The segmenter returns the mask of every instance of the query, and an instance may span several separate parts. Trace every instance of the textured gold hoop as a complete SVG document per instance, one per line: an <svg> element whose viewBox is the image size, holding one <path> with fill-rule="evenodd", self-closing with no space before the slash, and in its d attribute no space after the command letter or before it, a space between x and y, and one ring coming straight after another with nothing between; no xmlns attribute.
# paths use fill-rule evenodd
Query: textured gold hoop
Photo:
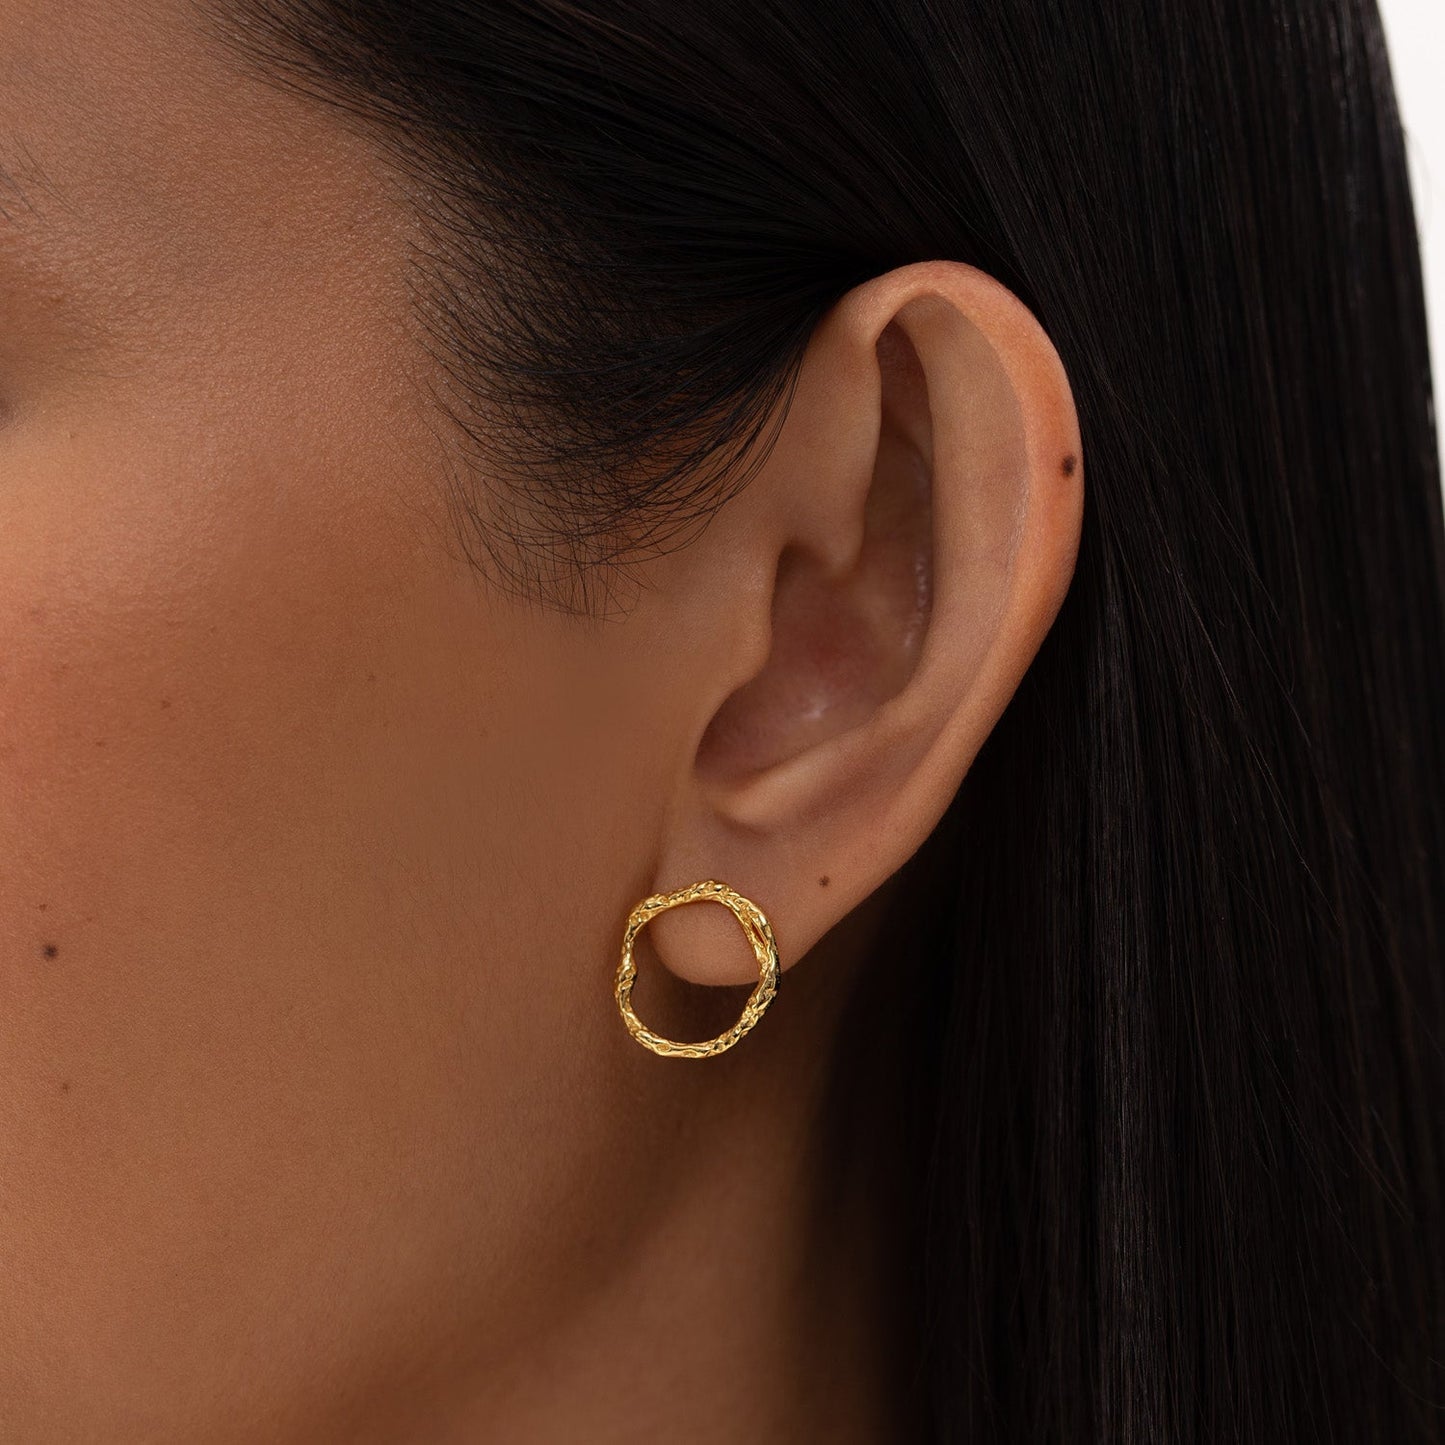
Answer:
<svg viewBox="0 0 1445 1445"><path fill-rule="evenodd" d="M754 1026L775 995L780 977L780 962L770 922L756 905L718 880L705 880L668 893L650 895L632 909L625 929L615 987L616 1001L629 1031L637 1041L661 1056L700 1058L715 1056L732 1047ZM633 940L654 916L672 907L701 900L714 900L726 905L738 919L759 963L759 979L734 1026L714 1038L695 1043L676 1042L655 1034L643 1025L631 1006L631 994L636 975Z"/></svg>

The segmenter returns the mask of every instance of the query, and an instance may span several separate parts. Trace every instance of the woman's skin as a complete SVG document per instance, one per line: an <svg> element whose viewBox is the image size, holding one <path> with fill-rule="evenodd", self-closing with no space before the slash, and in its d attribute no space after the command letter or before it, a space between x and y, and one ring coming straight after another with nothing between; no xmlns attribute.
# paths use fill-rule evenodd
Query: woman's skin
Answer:
<svg viewBox="0 0 1445 1445"><path fill-rule="evenodd" d="M0 0L0 634L0 1439L27 1442L865 1441L890 1439L909 1362L892 1289L887 1171L863 1127L841 1174L825 1166L816 1126L839 1012L857 985L887 989L889 957L875 920L888 883L942 813L1053 621L1075 564L1083 459L1070 386L1050 341L1016 297L967 264L931 261L881 274L843 297L815 333L780 440L756 478L687 547L633 567L613 615L590 621L527 603L479 579L451 530L442 483L461 455L424 400L432 365L408 307L406 214L374 149L327 108L241 76L182 0ZM766 910L785 967L778 998L750 1036L713 1060L660 1059L629 1038L611 996L623 924L635 901L714 876ZM699 1038L731 1023L757 971L731 913L709 902L664 914L643 934L635 1006L662 1033Z"/></svg>

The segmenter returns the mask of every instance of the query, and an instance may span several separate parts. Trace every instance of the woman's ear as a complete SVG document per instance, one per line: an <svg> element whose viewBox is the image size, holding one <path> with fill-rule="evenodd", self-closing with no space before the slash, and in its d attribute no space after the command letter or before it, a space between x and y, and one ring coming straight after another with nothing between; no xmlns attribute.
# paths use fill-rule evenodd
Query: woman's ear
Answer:
<svg viewBox="0 0 1445 1445"><path fill-rule="evenodd" d="M690 640L676 685L686 690L687 768L669 787L653 892L716 877L758 903L772 923L785 970L903 865L935 826L1038 650L1072 577L1081 526L1083 458L1069 379L1049 338L1023 303L990 276L962 262L927 262L900 267L854 288L827 314L811 339L780 431L760 470L684 554L670 586L688 588ZM653 946L672 973L696 984L754 983L757 967L725 909L695 907L668 911L650 924Z"/></svg>

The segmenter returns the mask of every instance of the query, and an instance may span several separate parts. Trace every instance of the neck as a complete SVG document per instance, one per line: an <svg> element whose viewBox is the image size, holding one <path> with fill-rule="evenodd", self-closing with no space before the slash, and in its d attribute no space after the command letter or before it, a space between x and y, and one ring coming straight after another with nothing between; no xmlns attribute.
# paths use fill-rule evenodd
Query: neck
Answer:
<svg viewBox="0 0 1445 1445"><path fill-rule="evenodd" d="M618 1229L615 1219L569 1218L565 1227L608 1242L607 1266L571 1283L539 1328L518 1335L503 1358L473 1363L464 1407L452 1402L445 1421L405 1437L422 1445L460 1445L482 1439L512 1442L688 1440L701 1445L826 1439L836 1445L882 1445L906 1437L902 1390L911 1368L911 1338L898 1285L901 1202L888 1131L851 1117L828 1129L829 1052L840 1008L873 930L855 916L843 957L809 959L789 976L790 1020L770 1017L727 1058L716 1061L639 1060L650 1091L628 1101L651 1141L636 1176L636 1228Z"/></svg>
<svg viewBox="0 0 1445 1445"><path fill-rule="evenodd" d="M594 1296L577 1300L555 1333L512 1364L510 1386L477 1420L486 1429L460 1432L456 1440L686 1440L697 1442L791 1442L821 1438L843 1445L888 1441L889 1386L878 1347L878 1252L852 1219L820 1220L798 1165L809 1153L805 1139L760 1139L756 1130L718 1138L712 1166L679 1186L670 1206Z"/></svg>

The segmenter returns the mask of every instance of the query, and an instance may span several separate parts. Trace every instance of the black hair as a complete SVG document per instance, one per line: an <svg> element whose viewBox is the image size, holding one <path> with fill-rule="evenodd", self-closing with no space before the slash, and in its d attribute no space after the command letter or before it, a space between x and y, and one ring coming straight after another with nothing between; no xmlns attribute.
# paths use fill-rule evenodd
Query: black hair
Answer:
<svg viewBox="0 0 1445 1445"><path fill-rule="evenodd" d="M228 37L266 70L361 117L400 162L428 240L417 252L417 303L451 379L442 403L508 497L456 493L456 515L481 565L584 609L632 549L675 544L748 479L740 460L781 400L824 311L858 282L907 262L950 257L989 271L1031 308L1061 353L1077 402L1088 479L1078 568L1058 620L938 828L910 861L872 1009L894 1008L891 1047L839 1053L837 1069L874 1079L908 1132L917 1227L907 1258L917 1296L919 1437L938 1441L1409 1442L1445 1436L1445 1168L1439 1124L1445 1100L1445 541L1417 236L1387 58L1374 0L728 0L227 0Z"/></svg>

